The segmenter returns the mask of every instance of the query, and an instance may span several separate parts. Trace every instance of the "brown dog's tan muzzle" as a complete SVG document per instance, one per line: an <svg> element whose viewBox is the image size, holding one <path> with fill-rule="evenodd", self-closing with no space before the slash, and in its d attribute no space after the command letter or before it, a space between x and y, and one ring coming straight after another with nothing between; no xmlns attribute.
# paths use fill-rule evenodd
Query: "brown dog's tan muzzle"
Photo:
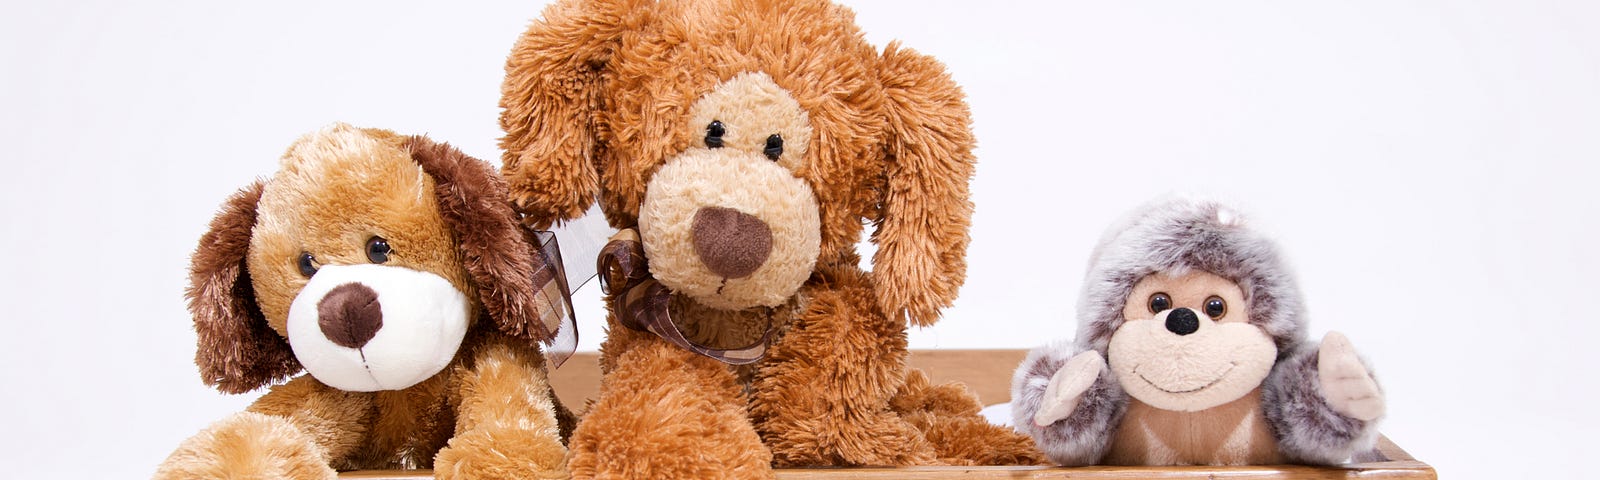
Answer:
<svg viewBox="0 0 1600 480"><path fill-rule="evenodd" d="M712 206L699 208L694 217L692 229L692 239L697 256L710 271L724 278L733 279L748 277L760 268L770 256L772 247L772 233L768 225L757 217L729 208Z"/></svg>

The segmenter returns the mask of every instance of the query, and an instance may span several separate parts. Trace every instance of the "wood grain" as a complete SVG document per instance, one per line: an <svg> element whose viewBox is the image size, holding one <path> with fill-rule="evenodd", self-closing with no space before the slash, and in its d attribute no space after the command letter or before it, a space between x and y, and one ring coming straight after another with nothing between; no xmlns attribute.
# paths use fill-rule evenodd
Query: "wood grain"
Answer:
<svg viewBox="0 0 1600 480"><path fill-rule="evenodd" d="M1229 478L1266 479L1437 479L1433 467L1414 458L1385 436L1380 438L1374 450L1356 456L1353 463L1335 467L1316 467L1292 465L1233 467L1196 466L1192 467L941 467L779 469L777 478L799 480L856 478L865 479L1202 479ZM964 382L986 405L1007 402L1012 372L1025 356L1027 350L918 350L912 352L909 362L912 366L927 371L935 384L953 381ZM598 391L600 375L597 352L579 352L561 368L550 373L550 382L563 402L574 411L582 411ZM369 480L417 480L434 478L430 470L400 471L376 471L342 472L338 478Z"/></svg>
<svg viewBox="0 0 1600 480"><path fill-rule="evenodd" d="M935 384L950 382L963 382L987 405L1009 402L1010 376L1026 355L1027 350L1007 349L989 350L913 350L908 363L927 372ZM600 375L597 352L576 352L561 368L550 372L550 383L564 404L575 411L583 412L588 400L594 399L598 392Z"/></svg>

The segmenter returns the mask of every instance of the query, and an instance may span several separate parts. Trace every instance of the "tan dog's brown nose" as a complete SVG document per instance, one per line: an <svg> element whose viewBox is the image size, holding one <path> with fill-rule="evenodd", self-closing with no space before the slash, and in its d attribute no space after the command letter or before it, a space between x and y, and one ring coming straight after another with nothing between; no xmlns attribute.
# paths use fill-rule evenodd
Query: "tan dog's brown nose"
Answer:
<svg viewBox="0 0 1600 480"><path fill-rule="evenodd" d="M326 337L336 344L349 348L360 348L373 338L383 324L381 308L376 291L359 283L346 283L331 290L318 303L319 327Z"/></svg>
<svg viewBox="0 0 1600 480"><path fill-rule="evenodd" d="M692 235L696 253L710 271L722 277L732 279L746 277L755 272L770 256L772 244L772 233L767 224L754 216L726 207L702 207L696 212L692 228Z"/></svg>

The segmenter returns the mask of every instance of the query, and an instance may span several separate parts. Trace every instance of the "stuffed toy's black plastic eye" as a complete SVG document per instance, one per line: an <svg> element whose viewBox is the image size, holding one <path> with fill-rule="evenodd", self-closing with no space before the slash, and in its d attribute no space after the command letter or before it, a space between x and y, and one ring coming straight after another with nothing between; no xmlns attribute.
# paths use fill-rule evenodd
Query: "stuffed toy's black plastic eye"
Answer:
<svg viewBox="0 0 1600 480"><path fill-rule="evenodd" d="M1206 299L1204 306L1204 312L1214 320L1218 320L1227 314L1227 310L1226 302L1221 298L1217 296L1212 296Z"/></svg>
<svg viewBox="0 0 1600 480"><path fill-rule="evenodd" d="M706 128L706 135L704 140L707 147L715 149L723 147L723 137L726 132L724 124L718 120L713 120Z"/></svg>
<svg viewBox="0 0 1600 480"><path fill-rule="evenodd" d="M783 152L783 140L780 134L774 134L769 136L766 140L764 151L765 156L771 160L777 161Z"/></svg>
<svg viewBox="0 0 1600 480"><path fill-rule="evenodd" d="M392 251L390 246L386 239L378 236L374 236L367 241L366 248L366 252L368 259L374 263L383 263L387 262Z"/></svg>
<svg viewBox="0 0 1600 480"><path fill-rule="evenodd" d="M302 252L297 258L297 265L301 274L306 277L310 277L316 273L317 269L314 258L309 252Z"/></svg>
<svg viewBox="0 0 1600 480"><path fill-rule="evenodd" d="M1154 293L1149 299L1148 306L1152 314L1153 313L1158 313L1172 308L1172 302L1169 295L1164 293Z"/></svg>

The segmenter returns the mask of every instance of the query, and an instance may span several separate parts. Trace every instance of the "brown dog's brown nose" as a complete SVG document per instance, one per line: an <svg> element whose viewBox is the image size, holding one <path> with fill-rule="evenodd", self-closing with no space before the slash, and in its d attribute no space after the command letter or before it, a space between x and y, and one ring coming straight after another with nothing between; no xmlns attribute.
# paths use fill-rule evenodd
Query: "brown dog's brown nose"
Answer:
<svg viewBox="0 0 1600 480"><path fill-rule="evenodd" d="M338 286L328 292L318 303L319 326L326 337L336 344L349 348L360 348L373 338L382 325L382 313L377 293L370 288L359 283L348 283Z"/></svg>
<svg viewBox="0 0 1600 480"><path fill-rule="evenodd" d="M702 207L696 212L692 227L692 235L696 253L709 270L718 275L730 279L746 277L755 272L767 259L771 253L772 235L769 227L761 220L753 216L730 208L720 207Z"/></svg>

